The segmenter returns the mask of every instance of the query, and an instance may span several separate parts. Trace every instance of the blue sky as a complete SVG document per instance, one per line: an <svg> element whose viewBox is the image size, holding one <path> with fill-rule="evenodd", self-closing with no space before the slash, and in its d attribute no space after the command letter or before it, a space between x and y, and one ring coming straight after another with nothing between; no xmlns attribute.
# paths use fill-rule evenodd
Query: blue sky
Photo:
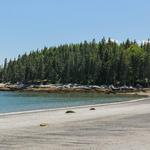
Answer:
<svg viewBox="0 0 150 150"><path fill-rule="evenodd" d="M21 0L0 0L0 63L2 63L5 57L12 58L29 51L46 46L53 46L66 43L75 43L86 40L88 41L93 39L100 40L103 36L112 38L116 39L120 41L124 40L128 38L132 39L143 40L150 38L150 10L149 8L150 4L150 0Z"/></svg>

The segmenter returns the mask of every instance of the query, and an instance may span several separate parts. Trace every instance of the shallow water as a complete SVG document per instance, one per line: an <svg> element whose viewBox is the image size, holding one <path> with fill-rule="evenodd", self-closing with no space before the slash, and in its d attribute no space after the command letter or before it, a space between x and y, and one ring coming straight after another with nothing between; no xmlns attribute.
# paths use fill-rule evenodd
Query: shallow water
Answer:
<svg viewBox="0 0 150 150"><path fill-rule="evenodd" d="M99 104L108 103L125 101L135 99L141 98L138 96L116 95L110 94L110 95L94 93L50 93L52 94L46 93L34 93L28 92L30 93L24 92L0 92L0 113L13 112L23 111L32 110L42 109L53 108L59 108L77 106L88 105Z"/></svg>

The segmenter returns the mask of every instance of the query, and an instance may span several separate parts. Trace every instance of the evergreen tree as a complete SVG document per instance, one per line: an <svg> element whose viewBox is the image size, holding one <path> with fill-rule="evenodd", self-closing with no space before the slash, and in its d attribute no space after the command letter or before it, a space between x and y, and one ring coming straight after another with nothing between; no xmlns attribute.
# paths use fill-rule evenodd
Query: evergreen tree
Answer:
<svg viewBox="0 0 150 150"><path fill-rule="evenodd" d="M130 41L128 38L126 41L119 44L109 38L107 41L104 37L100 42L96 42L94 38L91 42L84 41L83 43L66 45L67 44L56 47L49 47L51 48L44 47L44 49L30 52L30 54L19 55L17 59L7 61L7 59L5 59L3 66L0 67L0 82L9 82L14 83L18 82L23 83L29 83L46 80L50 83L68 83L91 84L99 84L97 85L106 84L122 84L135 85L139 83L143 85L148 85L150 80L150 42L146 42L140 45L135 41Z"/></svg>

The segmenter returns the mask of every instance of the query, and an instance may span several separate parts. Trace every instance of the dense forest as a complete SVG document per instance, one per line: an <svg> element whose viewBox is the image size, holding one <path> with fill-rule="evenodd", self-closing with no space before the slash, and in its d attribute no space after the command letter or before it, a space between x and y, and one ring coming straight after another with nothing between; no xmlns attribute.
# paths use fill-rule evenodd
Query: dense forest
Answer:
<svg viewBox="0 0 150 150"><path fill-rule="evenodd" d="M41 50L37 50L30 52L30 54L19 55L17 59L9 60L5 59L4 64L0 68L0 82L4 82L17 83L15 82L24 83L32 83L37 81L41 81L45 80L50 83L67 83L90 84L94 84L98 85L107 84L134 85L138 83L143 85L147 85L150 81L150 41L140 44L135 41L130 41L129 39L124 42L118 44L118 43L110 39L106 40L103 38L99 43L94 40L90 42L85 41L82 43L76 44L62 45L55 47L45 48Z"/></svg>

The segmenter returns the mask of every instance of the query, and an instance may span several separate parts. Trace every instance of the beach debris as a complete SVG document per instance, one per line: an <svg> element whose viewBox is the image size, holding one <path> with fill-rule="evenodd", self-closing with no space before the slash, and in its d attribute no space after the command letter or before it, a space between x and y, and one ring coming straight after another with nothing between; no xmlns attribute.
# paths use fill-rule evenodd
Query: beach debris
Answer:
<svg viewBox="0 0 150 150"><path fill-rule="evenodd" d="M91 110L96 110L94 107L92 108L89 109Z"/></svg>
<svg viewBox="0 0 150 150"><path fill-rule="evenodd" d="M42 123L41 122L40 127L44 127L48 126L48 123Z"/></svg>
<svg viewBox="0 0 150 150"><path fill-rule="evenodd" d="M64 113L75 113L75 111L71 110L69 110Z"/></svg>

